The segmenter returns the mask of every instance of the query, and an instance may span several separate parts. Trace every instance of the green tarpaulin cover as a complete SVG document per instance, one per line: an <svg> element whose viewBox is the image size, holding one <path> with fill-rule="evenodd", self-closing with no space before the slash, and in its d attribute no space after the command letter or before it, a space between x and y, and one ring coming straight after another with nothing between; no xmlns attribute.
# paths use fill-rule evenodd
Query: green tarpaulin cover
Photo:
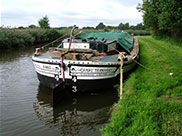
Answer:
<svg viewBox="0 0 182 136"><path fill-rule="evenodd" d="M116 41L119 45L120 45L130 54L131 51L133 47L133 41L134 41L132 36L125 32L115 31L111 31L113 32L100 32L96 33L92 32L84 35L79 36L79 38L83 39L92 38L102 39L101 40L104 38L106 40Z"/></svg>

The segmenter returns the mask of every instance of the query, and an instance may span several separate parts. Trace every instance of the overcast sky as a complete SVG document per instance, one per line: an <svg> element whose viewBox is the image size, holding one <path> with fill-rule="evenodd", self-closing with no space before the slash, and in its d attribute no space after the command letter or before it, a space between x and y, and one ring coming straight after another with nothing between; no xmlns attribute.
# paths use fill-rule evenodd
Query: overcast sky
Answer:
<svg viewBox="0 0 182 136"><path fill-rule="evenodd" d="M76 25L80 27L87 26L96 26L99 22L103 22L105 25L109 25L118 26L119 23L124 23L129 22L131 26L136 24L142 22L142 14L137 11L136 7L138 3L142 3L142 0L0 0L0 11L1 15L0 16L1 20L0 22L0 26L4 25L5 27L9 26L13 27L24 26L28 26L31 24L38 25L38 20L44 16L47 15L50 21L50 26L52 27L71 26Z"/></svg>

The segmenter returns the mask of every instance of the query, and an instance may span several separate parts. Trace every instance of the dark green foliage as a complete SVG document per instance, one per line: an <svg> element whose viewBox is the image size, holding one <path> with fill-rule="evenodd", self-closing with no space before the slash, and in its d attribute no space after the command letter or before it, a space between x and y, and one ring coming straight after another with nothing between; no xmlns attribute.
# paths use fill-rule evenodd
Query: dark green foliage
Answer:
<svg viewBox="0 0 182 136"><path fill-rule="evenodd" d="M49 20L47 16L44 17L38 21L40 28L50 28L49 24Z"/></svg>
<svg viewBox="0 0 182 136"><path fill-rule="evenodd" d="M81 29L94 29L94 27L92 27L86 26L88 27L84 27Z"/></svg>
<svg viewBox="0 0 182 136"><path fill-rule="evenodd" d="M32 28L37 28L37 26L32 24L33 25L29 25L28 28L34 29Z"/></svg>
<svg viewBox="0 0 182 136"><path fill-rule="evenodd" d="M117 26L107 26L106 25L107 29L112 29L110 30L114 29L117 29Z"/></svg>
<svg viewBox="0 0 182 136"><path fill-rule="evenodd" d="M44 33L42 37L43 38L45 38L44 41L51 41L56 39L61 36L56 30L52 29L46 29L48 30L44 31Z"/></svg>
<svg viewBox="0 0 182 136"><path fill-rule="evenodd" d="M33 36L29 33L23 30L17 30L13 29L15 30L7 29L0 29L0 48L5 48L18 47L29 46L33 45L34 41L35 41L34 37L31 37Z"/></svg>
<svg viewBox="0 0 182 136"><path fill-rule="evenodd" d="M178 136L182 135L182 83L182 60L182 43L174 44L177 42L167 40L157 40L151 37L139 37L140 53L140 60L142 64L151 69L154 69L150 71L141 67L138 67L135 72L131 73L129 78L124 84L124 93L123 97L114 107L110 121L111 121L102 131L102 135L107 136ZM170 72L174 73L174 76L167 76Z"/></svg>
<svg viewBox="0 0 182 136"><path fill-rule="evenodd" d="M18 29L26 29L22 26L19 26Z"/></svg>
<svg viewBox="0 0 182 136"><path fill-rule="evenodd" d="M131 27L129 23L122 24L124 23L120 23L118 27L119 30L145 30L145 26L141 23L140 23L135 26L133 24Z"/></svg>
<svg viewBox="0 0 182 136"><path fill-rule="evenodd" d="M140 23L136 25L134 30L145 30L145 25L144 27L143 23ZM130 26L130 28L131 28L131 27Z"/></svg>
<svg viewBox="0 0 182 136"><path fill-rule="evenodd" d="M25 29L21 30L17 29L11 29L1 28L0 31L0 48L4 48L4 49L8 48L17 47L31 46L36 43L41 43L51 41L56 39L62 35L55 30L53 29Z"/></svg>
<svg viewBox="0 0 182 136"><path fill-rule="evenodd" d="M165 36L173 37L177 38L181 38L182 36L182 1L180 0L143 0L143 4L141 4L137 7L139 11L143 12L144 13L143 17L144 23L147 28L151 30L154 35Z"/></svg>
<svg viewBox="0 0 182 136"><path fill-rule="evenodd" d="M101 32L108 31L119 30L115 28L118 28L113 26L108 26L110 27L107 26L103 29L97 29L99 30L95 29L76 29L75 33L80 32L78 31L82 31L82 34L85 34L91 32ZM149 31L145 30L124 30L130 34L132 34L136 36L142 36L151 35ZM60 29L57 31L63 35L67 34L66 35L66 37L69 37L71 29L67 28L62 29L64 28Z"/></svg>
<svg viewBox="0 0 182 136"><path fill-rule="evenodd" d="M139 36L144 36L151 35L149 31L145 30L127 30L125 31L132 35Z"/></svg>
<svg viewBox="0 0 182 136"><path fill-rule="evenodd" d="M54 40L61 36L61 34L57 31L54 29L36 29L29 31L35 39L36 43L46 42Z"/></svg>
<svg viewBox="0 0 182 136"><path fill-rule="evenodd" d="M124 23L126 24L120 23L118 27L118 29L123 30L128 30L129 28L129 23Z"/></svg>
<svg viewBox="0 0 182 136"><path fill-rule="evenodd" d="M104 29L105 27L106 26L102 23L104 22L100 22L96 27L96 29Z"/></svg>

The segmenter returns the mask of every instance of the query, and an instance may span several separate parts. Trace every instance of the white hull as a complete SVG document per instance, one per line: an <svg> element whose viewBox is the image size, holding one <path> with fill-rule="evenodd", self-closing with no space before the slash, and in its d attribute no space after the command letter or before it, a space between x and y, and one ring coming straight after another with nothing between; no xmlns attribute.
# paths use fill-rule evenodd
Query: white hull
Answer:
<svg viewBox="0 0 182 136"><path fill-rule="evenodd" d="M64 60L64 63L66 67L65 72L64 70L65 79L79 80L93 80L104 79L113 78L117 76L120 72L120 68L119 70L120 65L119 63L111 62L101 62L81 61L74 61ZM35 68L36 72L44 76L55 78L56 81L62 80L63 76L62 69L60 64L60 60L50 59L42 59L35 57L33 57L33 61ZM126 72L130 70L135 66L135 61L134 63L132 59L130 62L124 63L124 72Z"/></svg>

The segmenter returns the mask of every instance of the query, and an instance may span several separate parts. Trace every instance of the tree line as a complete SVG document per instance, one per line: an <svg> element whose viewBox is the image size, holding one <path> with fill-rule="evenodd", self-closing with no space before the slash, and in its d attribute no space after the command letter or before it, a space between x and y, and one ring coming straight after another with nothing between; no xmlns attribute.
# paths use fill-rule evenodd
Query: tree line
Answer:
<svg viewBox="0 0 182 136"><path fill-rule="evenodd" d="M100 22L95 28L96 29L111 29L126 30L145 30L145 27L143 23L140 23L136 25L131 25L127 22L128 23L122 23L122 22L117 26L107 26L102 23L104 22ZM88 28L87 26L86 28Z"/></svg>
<svg viewBox="0 0 182 136"><path fill-rule="evenodd" d="M109 26L111 25L106 26L103 22L101 22L95 27L88 26L86 27L81 28L84 29L97 29L95 30L103 29L108 30L106 29L112 30L110 29L117 30L145 30L145 27L143 23L139 23L136 25L131 25L127 22L128 23L121 23L117 26ZM70 27L60 27L60 29L63 28L68 28ZM72 26L70 26L71 29ZM74 26L76 26L75 24Z"/></svg>
<svg viewBox="0 0 182 136"><path fill-rule="evenodd" d="M103 24L105 23L101 22L95 27L88 26L86 27L81 28L84 29L98 29L96 30L103 29L113 29L117 30L115 29L120 30L145 30L145 27L143 23L139 23L136 25L131 25L127 22L128 23L122 23L122 22L117 26L111 26L109 25L107 26ZM45 29L50 28L49 20L48 16L45 16L38 21L39 26L34 25L32 24L27 27L29 28L41 28ZM58 27L58 29L71 28L74 26L69 26L67 27ZM19 29L23 29L25 28L21 26L19 27L17 28ZM77 26L75 25L74 25L75 27Z"/></svg>
<svg viewBox="0 0 182 136"><path fill-rule="evenodd" d="M182 0L143 0L143 3L138 5L137 10L143 13L143 18L144 24L154 35L161 36L166 36L176 38L181 38L182 36Z"/></svg>

